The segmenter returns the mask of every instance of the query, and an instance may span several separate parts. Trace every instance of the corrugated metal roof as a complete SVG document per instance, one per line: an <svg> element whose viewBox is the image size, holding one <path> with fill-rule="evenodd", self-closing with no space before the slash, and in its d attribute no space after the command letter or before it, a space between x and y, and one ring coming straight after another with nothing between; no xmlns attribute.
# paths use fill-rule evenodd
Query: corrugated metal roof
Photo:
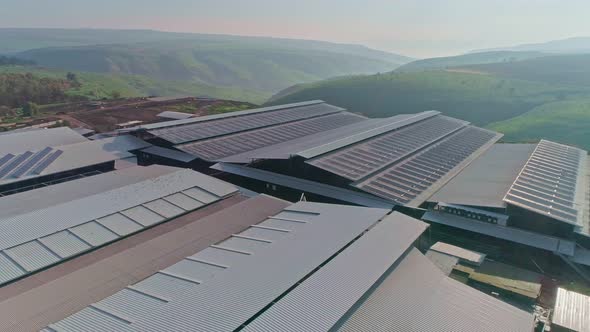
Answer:
<svg viewBox="0 0 590 332"><path fill-rule="evenodd" d="M183 280L166 276L157 272L220 241L257 223L271 215L278 213L290 203L264 195L249 199L239 195L234 195L221 202L187 214L164 225L149 229L102 248L75 258L66 264L41 272L33 278L26 278L0 288L0 331L20 332L37 331L45 326L69 316L91 304L109 296L131 284L142 281L126 288L144 293L149 296L171 299L185 291ZM45 283L39 284L40 279Z"/></svg>
<svg viewBox="0 0 590 332"><path fill-rule="evenodd" d="M58 154L52 153L48 157L41 160L33 167L31 172L26 173L18 177L6 177L0 180L0 184L4 184L16 182L26 179L72 170L93 165L104 163L134 156L129 151L145 148L152 145L129 135L123 136L112 137L100 140L91 141L85 140L81 142L65 145L55 146L54 149ZM43 167L36 168L43 164Z"/></svg>
<svg viewBox="0 0 590 332"><path fill-rule="evenodd" d="M251 114L247 116L241 116L203 122L198 122L175 127L150 130L149 133L174 144L180 144L222 136L239 132L247 131L311 118L324 116L340 112L343 109L326 104L315 104L291 108L286 108L279 111L267 112Z"/></svg>
<svg viewBox="0 0 590 332"><path fill-rule="evenodd" d="M202 159L209 161L217 161L238 154L268 146L284 142L347 125L364 120L365 118L348 112L337 112L315 117L242 132L236 133L226 136L189 143L175 146L177 148L188 153L195 155Z"/></svg>
<svg viewBox="0 0 590 332"><path fill-rule="evenodd" d="M181 120L172 121L168 121L160 123L149 124L140 126L139 129L152 130L156 129L189 124L220 119L236 117L279 110L320 104L324 103L324 101L318 100L274 106L240 111L204 116Z"/></svg>
<svg viewBox="0 0 590 332"><path fill-rule="evenodd" d="M558 288L556 302L553 314L552 321L553 324L578 332L590 332L590 297L586 295L581 294L561 288Z"/></svg>
<svg viewBox="0 0 590 332"><path fill-rule="evenodd" d="M503 199L522 168L535 148L535 144L496 144L474 161L427 200L434 202L444 202L454 204L499 208L506 207Z"/></svg>
<svg viewBox="0 0 590 332"><path fill-rule="evenodd" d="M422 219L426 221L437 223L486 235L510 241L553 252L557 252L561 241L570 242L569 241L524 230L511 227L501 226L449 214L432 211L428 211L423 215Z"/></svg>
<svg viewBox="0 0 590 332"><path fill-rule="evenodd" d="M40 238L39 241L53 252L63 258L69 257L79 253L87 250L91 248L89 244L85 242L71 232L67 230L55 233L46 237Z"/></svg>
<svg viewBox="0 0 590 332"><path fill-rule="evenodd" d="M213 191L218 189L224 196L236 191L235 187L214 178L189 170L179 170L179 171L106 192L83 198L62 204L45 208L21 215L6 218L0 221L0 250L71 227L129 208L194 187L203 187Z"/></svg>
<svg viewBox="0 0 590 332"><path fill-rule="evenodd" d="M186 119L193 117L194 115L189 113L185 113L172 111L165 111L158 114L157 115L157 116L162 118L179 120Z"/></svg>
<svg viewBox="0 0 590 332"><path fill-rule="evenodd" d="M38 241L32 241L4 250L4 253L26 270L30 272L52 264L60 260L60 258L54 253L49 250Z"/></svg>
<svg viewBox="0 0 590 332"><path fill-rule="evenodd" d="M117 326L117 330L154 331L178 331L182 330L201 331L233 331L306 275L385 215L388 210L300 202L288 207L276 215L247 230L194 255L92 306L103 310L101 317L87 316L88 308L61 321L50 325L51 328L68 330L71 326L87 329L100 329L106 321L116 325L119 320L128 320L128 325ZM254 229L268 232L252 233ZM136 292L132 299L130 289ZM284 237L274 233L287 233Z"/></svg>
<svg viewBox="0 0 590 332"><path fill-rule="evenodd" d="M588 186L586 182L587 160L587 152L580 149L544 140L540 141L503 200L510 204L568 223L583 226L583 213L587 199Z"/></svg>
<svg viewBox="0 0 590 332"><path fill-rule="evenodd" d="M324 184L308 180L296 178L263 170L225 163L219 163L211 167L211 168L225 172L275 184L282 186L331 198L350 203L362 206L392 209L394 205L386 200L367 194Z"/></svg>
<svg viewBox="0 0 590 332"><path fill-rule="evenodd" d="M409 114L391 117L387 119L382 119L378 126L362 132L358 132L344 138L326 143L306 150L298 153L299 156L310 159L321 155L376 136L382 134L386 133L423 120L433 117L441 113L437 111L427 111L411 115Z"/></svg>
<svg viewBox="0 0 590 332"><path fill-rule="evenodd" d="M130 168L105 173L52 185L47 187L43 187L3 197L0 200L0 220L13 215L23 214L28 212L45 208L118 188L128 185L143 181L180 170L179 168L155 165L145 167L137 166Z"/></svg>
<svg viewBox="0 0 590 332"><path fill-rule="evenodd" d="M178 161L183 162L190 162L198 158L197 157L187 153L180 151L169 149L164 148L156 146L154 146L141 150L141 151L145 153Z"/></svg>
<svg viewBox="0 0 590 332"><path fill-rule="evenodd" d="M325 265L317 272L305 280L293 290L279 300L246 326L242 331L327 331L345 315L351 308L412 245L429 225L397 212L395 212L385 218Z"/></svg>
<svg viewBox="0 0 590 332"><path fill-rule="evenodd" d="M12 214L0 220L0 250L30 272L57 262L66 257L79 253L92 247L99 246L147 226L172 218L210 203L237 192L237 188L218 180L191 170L178 170L168 173L122 187L35 210L31 210L21 214ZM178 199L179 193L187 190L194 191L205 197L205 203L186 196L178 206L160 198L176 195ZM31 194L30 196L43 200L43 196ZM191 205L189 200L195 201ZM69 185L63 188L73 187Z"/></svg>
<svg viewBox="0 0 590 332"><path fill-rule="evenodd" d="M135 222L131 219L119 213L117 213L95 220L102 225L120 236L129 234L139 230L143 227L141 225Z"/></svg>
<svg viewBox="0 0 590 332"><path fill-rule="evenodd" d="M184 210L162 199L151 201L143 204L143 206L158 214L168 218L178 215L184 212Z"/></svg>
<svg viewBox="0 0 590 332"><path fill-rule="evenodd" d="M431 250L428 250L425 255L429 260L433 263L446 275L450 275L453 270L460 260L457 257Z"/></svg>
<svg viewBox="0 0 590 332"><path fill-rule="evenodd" d="M118 238L117 234L111 231L105 227L96 222L92 221L78 226L73 227L69 229L70 231L85 242L93 246L99 246L103 244L114 240Z"/></svg>
<svg viewBox="0 0 590 332"><path fill-rule="evenodd" d="M393 123L401 121L411 116L405 114L383 119L367 119L347 125L329 130L313 134L254 150L222 159L226 162L245 163L258 159L287 159L300 153L300 152L326 144L343 140L360 133L364 132ZM358 119L364 119L360 115Z"/></svg>
<svg viewBox="0 0 590 332"><path fill-rule="evenodd" d="M459 258L464 261L474 264L479 265L485 260L486 255L481 253L469 250L459 247L442 242L438 242L431 246L430 250L431 250L446 254Z"/></svg>
<svg viewBox="0 0 590 332"><path fill-rule="evenodd" d="M16 278L25 274L27 272L17 264L8 256L4 253L0 251L0 284L5 282Z"/></svg>
<svg viewBox="0 0 590 332"><path fill-rule="evenodd" d="M362 180L353 183L354 186L362 190L403 205L417 207L425 201L443 185L451 179L503 136L500 134L477 127L468 126L404 160L389 167Z"/></svg>
<svg viewBox="0 0 590 332"><path fill-rule="evenodd" d="M307 163L351 180L358 180L378 171L455 132L468 125L467 122L439 115L434 117L430 117L418 122L406 121L411 125L386 132L379 136L363 142L352 145L340 150L307 161Z"/></svg>
<svg viewBox="0 0 590 332"><path fill-rule="evenodd" d="M52 147L78 143L87 142L88 140L73 130L67 127L62 127L58 128L15 132L9 132L3 135L0 141L0 157L9 153L20 153L29 150L40 150L46 147Z"/></svg>
<svg viewBox="0 0 590 332"><path fill-rule="evenodd" d="M405 331L409 332L438 331L469 332L475 331L486 332L506 331L531 332L534 324L533 315L516 308L446 276L432 263L417 250L413 248L389 275L356 306L339 324L335 330L342 331Z"/></svg>

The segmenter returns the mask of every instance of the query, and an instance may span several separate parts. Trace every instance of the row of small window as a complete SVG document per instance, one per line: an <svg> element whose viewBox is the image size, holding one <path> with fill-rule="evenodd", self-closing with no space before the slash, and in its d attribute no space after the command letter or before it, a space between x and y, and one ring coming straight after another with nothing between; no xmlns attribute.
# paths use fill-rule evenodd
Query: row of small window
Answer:
<svg viewBox="0 0 590 332"><path fill-rule="evenodd" d="M461 209L450 207L436 205L434 209L438 211L459 216L467 218L485 222L494 224L498 224L498 218L496 217L490 216L483 213L478 213Z"/></svg>
<svg viewBox="0 0 590 332"><path fill-rule="evenodd" d="M56 263L62 260L104 244L165 220L196 209L218 200L218 197L198 187L194 187L180 192L93 220L4 250L0 252L0 284L6 282Z"/></svg>

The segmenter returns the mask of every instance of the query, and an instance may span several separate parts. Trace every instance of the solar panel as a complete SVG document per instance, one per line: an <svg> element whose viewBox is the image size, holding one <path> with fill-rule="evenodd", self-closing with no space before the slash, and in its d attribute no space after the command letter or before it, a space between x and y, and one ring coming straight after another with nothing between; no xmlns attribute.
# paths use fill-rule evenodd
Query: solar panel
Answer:
<svg viewBox="0 0 590 332"><path fill-rule="evenodd" d="M6 164L2 170L0 170L0 178L1 178L5 177L8 173L12 172L15 168L32 155L33 155L33 153L29 151L26 152L14 158Z"/></svg>
<svg viewBox="0 0 590 332"><path fill-rule="evenodd" d="M352 180L358 180L423 148L436 142L466 126L466 122L443 116L436 116L411 125L373 138L338 151L309 160L307 163Z"/></svg>
<svg viewBox="0 0 590 332"><path fill-rule="evenodd" d="M316 105L303 106L266 112L250 114L234 117L201 122L179 126L159 129L148 131L153 135L157 136L174 144L179 144L241 132L274 125L336 113L341 111L341 109L331 105L325 104L314 104Z"/></svg>
<svg viewBox="0 0 590 332"><path fill-rule="evenodd" d="M542 140L535 149L519 175L515 180L504 199L507 203L569 223L577 223L580 208L577 203L577 198L584 195L578 183L578 177L583 176L586 156L586 152L582 150L553 142Z"/></svg>
<svg viewBox="0 0 590 332"><path fill-rule="evenodd" d="M0 159L0 167L1 167L14 157L14 155L10 154L8 154L6 155L1 158Z"/></svg>
<svg viewBox="0 0 590 332"><path fill-rule="evenodd" d="M10 177L17 178L22 176L23 175L38 162L53 150L52 148L48 147L36 153L30 158L25 162L20 165L16 170L9 175Z"/></svg>
<svg viewBox="0 0 590 332"><path fill-rule="evenodd" d="M208 161L214 161L249 151L295 139L301 137L340 127L360 121L364 119L350 113L341 112L339 113L293 122L272 127L255 130L223 137L175 146L176 148Z"/></svg>
<svg viewBox="0 0 590 332"><path fill-rule="evenodd" d="M469 126L446 138L434 145L368 178L352 185L362 190L403 205L409 203L430 188L480 148L498 137L496 133L475 127Z"/></svg>
<svg viewBox="0 0 590 332"><path fill-rule="evenodd" d="M35 174L37 175L41 173L63 153L64 152L60 150L56 150L34 167L29 173L30 174Z"/></svg>

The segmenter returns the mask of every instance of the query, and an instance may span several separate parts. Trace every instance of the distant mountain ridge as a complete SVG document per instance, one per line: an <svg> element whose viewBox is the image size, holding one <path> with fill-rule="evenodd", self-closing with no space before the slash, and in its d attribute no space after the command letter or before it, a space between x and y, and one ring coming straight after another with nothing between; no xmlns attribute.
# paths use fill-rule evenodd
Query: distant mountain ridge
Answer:
<svg viewBox="0 0 590 332"><path fill-rule="evenodd" d="M446 68L468 65L494 63L504 63L545 56L546 54L541 52L533 51L523 52L525 51L489 51L491 52L472 53L454 56L432 58L417 60L403 65L394 70L397 72L410 72L445 69Z"/></svg>
<svg viewBox="0 0 590 332"><path fill-rule="evenodd" d="M524 44L512 46L492 48L490 49L475 50L469 53L476 53L496 51L533 51L549 53L590 53L590 37L585 37L575 37L545 42Z"/></svg>
<svg viewBox="0 0 590 332"><path fill-rule="evenodd" d="M41 29L0 29L0 53L10 53L20 58L30 60L43 67L74 71L145 76L155 80L182 81L224 88L243 89L257 92L268 97L281 90L295 84L311 82L342 75L369 74L390 71L413 59L399 55L371 49L360 45L340 44L319 41L237 36L176 33L146 30L87 30Z"/></svg>

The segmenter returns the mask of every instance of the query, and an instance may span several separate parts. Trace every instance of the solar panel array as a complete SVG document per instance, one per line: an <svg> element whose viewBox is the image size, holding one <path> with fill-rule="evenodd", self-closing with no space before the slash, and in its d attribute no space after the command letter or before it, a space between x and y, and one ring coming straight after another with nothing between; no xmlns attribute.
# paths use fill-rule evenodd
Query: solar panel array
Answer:
<svg viewBox="0 0 590 332"><path fill-rule="evenodd" d="M153 225L220 200L222 198L197 186L167 196L88 221L81 220L80 224L59 231L0 251L0 285L7 282L91 249Z"/></svg>
<svg viewBox="0 0 590 332"><path fill-rule="evenodd" d="M538 145L505 197L504 201L536 212L548 215L559 220L571 223L577 223L579 208L576 204L576 195L578 188L578 179L581 168L585 166L586 152L580 149L575 148L548 141L542 140Z"/></svg>
<svg viewBox="0 0 590 332"><path fill-rule="evenodd" d="M326 104L316 104L312 105L271 111L244 115L231 118L227 118L200 122L184 125L152 130L149 131L150 134L157 136L174 144L179 144L250 130L289 122L321 116L340 112L341 108Z"/></svg>
<svg viewBox="0 0 590 332"><path fill-rule="evenodd" d="M262 129L237 134L204 141L197 142L176 146L176 148L208 161L215 161L230 156L302 137L336 128L364 120L365 119L354 114L343 112L289 123Z"/></svg>
<svg viewBox="0 0 590 332"><path fill-rule="evenodd" d="M496 133L476 127L469 126L427 149L388 168L364 181L354 184L359 189L400 204L407 204L424 192L480 148L498 137Z"/></svg>
<svg viewBox="0 0 590 332"><path fill-rule="evenodd" d="M0 158L0 179L12 179L30 175L38 175L42 172L61 155L64 151L54 149L46 146L43 150L36 152L27 151L19 155L8 154Z"/></svg>
<svg viewBox="0 0 590 332"><path fill-rule="evenodd" d="M352 180L358 180L382 168L387 165L391 164L416 151L441 139L466 126L467 122L443 116L438 116L382 135L372 139L326 155L307 161L307 163Z"/></svg>

